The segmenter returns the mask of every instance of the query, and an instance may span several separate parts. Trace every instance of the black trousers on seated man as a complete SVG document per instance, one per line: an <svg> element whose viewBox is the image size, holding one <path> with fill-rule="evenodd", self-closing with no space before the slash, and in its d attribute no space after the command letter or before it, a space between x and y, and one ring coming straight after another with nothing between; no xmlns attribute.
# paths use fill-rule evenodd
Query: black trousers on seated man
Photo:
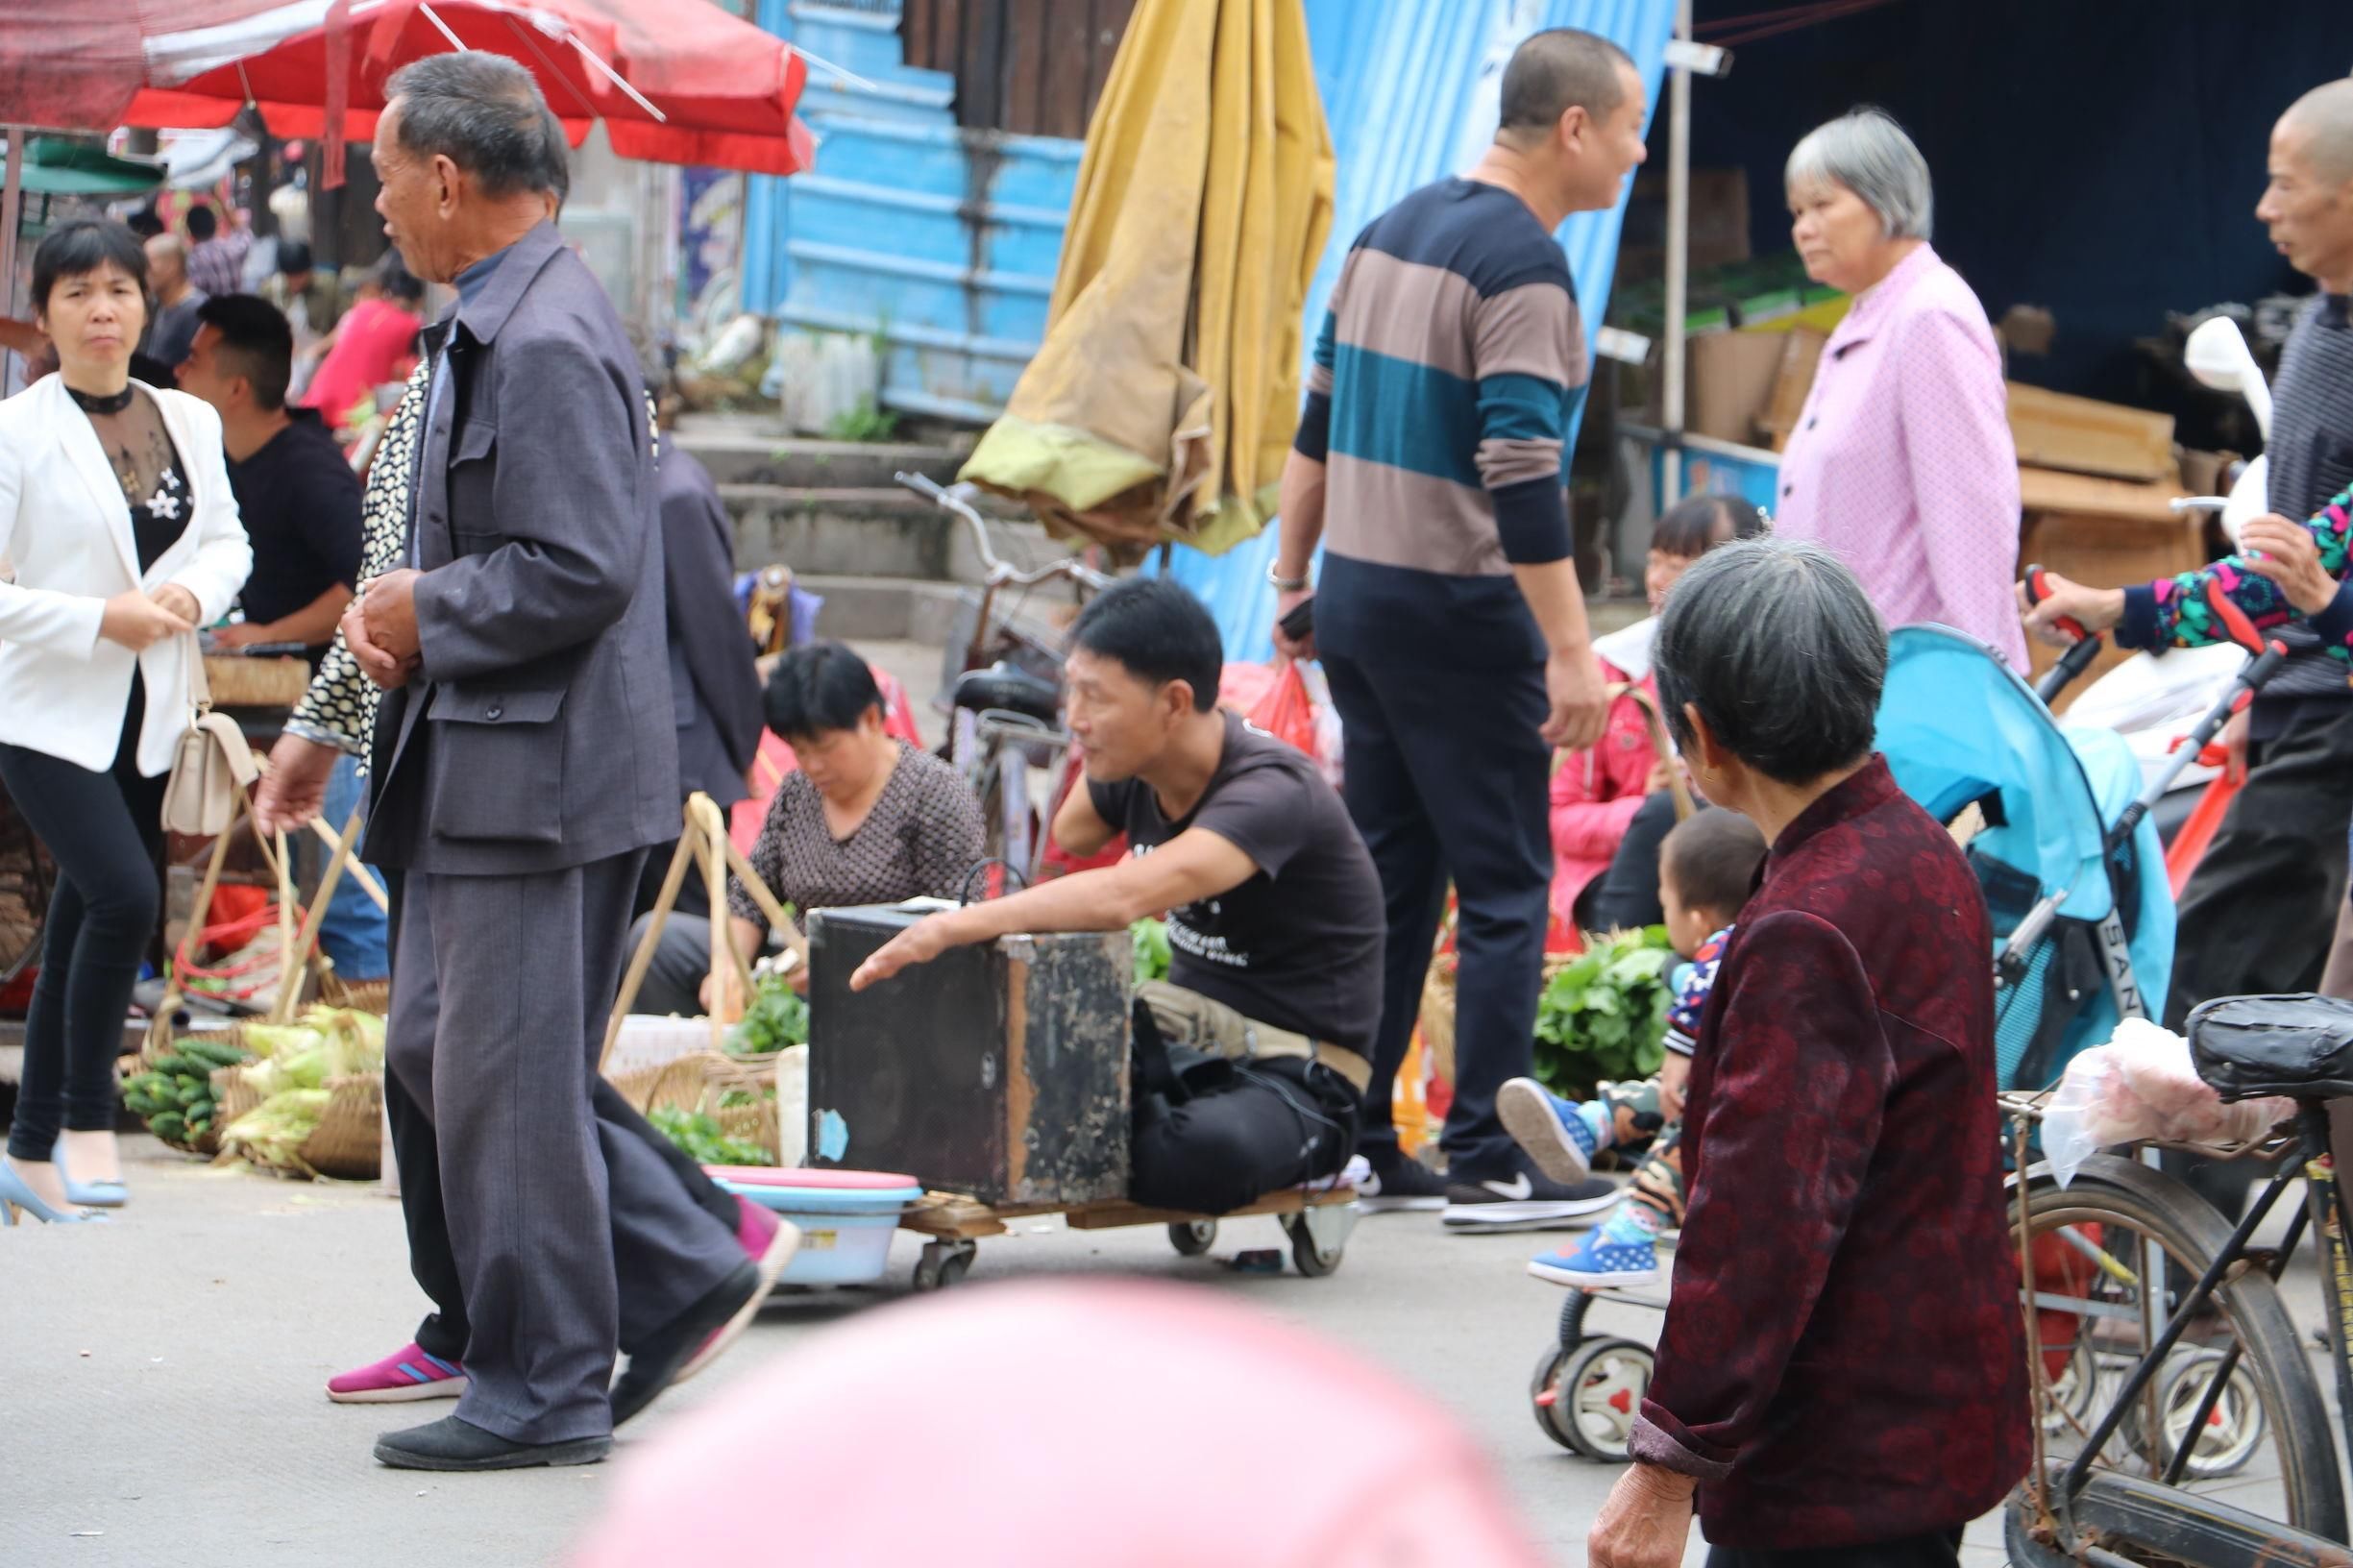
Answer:
<svg viewBox="0 0 2353 1568"><path fill-rule="evenodd" d="M1358 1126L1359 1092L1338 1071L1308 1056L1235 1055L1254 1026L1231 1009L1164 984L1146 988L1134 1006L1130 1196L1138 1204L1189 1213L1217 1214L1243 1208L1266 1194L1336 1175L1354 1154Z"/></svg>
<svg viewBox="0 0 2353 1568"><path fill-rule="evenodd" d="M438 1143L431 1119L410 1095L397 1074L386 1073L383 1090L393 1158L397 1166L412 1275L434 1308L419 1325L413 1339L424 1352L447 1361L462 1361L471 1328L443 1199ZM592 1078L591 1105L600 1122L613 1124L643 1141L667 1164L699 1207L733 1231L741 1221L736 1200L718 1186L700 1166L641 1115L601 1073ZM404 876L387 873L391 928L399 930ZM625 1340L620 1347L625 1354L634 1348Z"/></svg>

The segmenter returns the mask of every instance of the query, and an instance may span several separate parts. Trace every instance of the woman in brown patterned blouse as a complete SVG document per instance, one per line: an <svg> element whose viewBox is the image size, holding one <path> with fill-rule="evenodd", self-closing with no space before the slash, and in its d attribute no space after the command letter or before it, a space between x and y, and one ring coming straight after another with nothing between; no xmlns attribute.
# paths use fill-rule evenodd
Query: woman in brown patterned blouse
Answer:
<svg viewBox="0 0 2353 1568"><path fill-rule="evenodd" d="M768 727L792 746L798 768L777 787L749 861L764 884L795 911L895 902L917 896L956 897L967 875L983 857L983 823L975 796L951 766L884 732L882 698L868 665L842 643L825 642L789 650L772 671L764 695ZM710 928L703 918L672 915L634 1008L638 1013L695 1015L715 1004L728 1017L741 1005L732 994L709 995ZM748 959L757 954L769 936L765 917L739 882L729 879L728 912L735 947Z"/></svg>

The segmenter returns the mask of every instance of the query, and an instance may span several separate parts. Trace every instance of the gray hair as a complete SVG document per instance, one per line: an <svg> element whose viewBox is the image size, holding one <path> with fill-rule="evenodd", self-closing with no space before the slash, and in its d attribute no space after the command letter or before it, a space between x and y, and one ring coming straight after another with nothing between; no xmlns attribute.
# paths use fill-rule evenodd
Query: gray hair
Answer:
<svg viewBox="0 0 2353 1568"><path fill-rule="evenodd" d="M1888 238L1931 238L1933 201L1929 170L1917 146L1893 117L1878 110L1862 107L1814 129L1796 145L1785 163L1784 189L1825 182L1848 187L1877 215Z"/></svg>
<svg viewBox="0 0 2353 1568"><path fill-rule="evenodd" d="M2338 78L2305 92L2287 111L2282 120L2307 132L2310 138L2306 156L2320 178L2339 183L2353 179L2353 79Z"/></svg>
<svg viewBox="0 0 2353 1568"><path fill-rule="evenodd" d="M395 72L384 85L387 103L399 101L396 139L404 152L423 158L445 156L476 181L485 195L495 199L525 193L562 195L569 187L567 147L560 129L527 69L502 55L470 50L426 57Z"/></svg>
<svg viewBox="0 0 2353 1568"><path fill-rule="evenodd" d="M1830 553L1815 545L1768 537L1728 543L1703 556L1684 573L1668 596L1653 650L1659 703L1679 746L1689 748L1694 739L1686 704L1703 718L1717 741L1748 766L1784 784L1802 785L1865 759L1872 749L1888 657L1886 629L1853 575Z"/></svg>
<svg viewBox="0 0 2353 1568"><path fill-rule="evenodd" d="M1616 112L1626 97L1619 68L1633 69L1633 61L1622 47L1599 35L1571 28L1553 28L1534 33L1518 46L1505 68L1500 89L1499 133L1552 130L1570 107L1581 107L1598 120Z"/></svg>

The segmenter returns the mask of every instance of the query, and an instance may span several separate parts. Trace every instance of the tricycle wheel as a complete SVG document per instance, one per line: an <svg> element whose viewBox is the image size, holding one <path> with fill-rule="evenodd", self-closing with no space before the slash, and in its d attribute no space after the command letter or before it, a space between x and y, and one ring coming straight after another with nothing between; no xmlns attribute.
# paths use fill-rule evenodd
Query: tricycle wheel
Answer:
<svg viewBox="0 0 2353 1568"><path fill-rule="evenodd" d="M1180 1256L1190 1258L1206 1255L1214 1244L1218 1228L1215 1219L1173 1222L1166 1227L1171 1245Z"/></svg>
<svg viewBox="0 0 2353 1568"><path fill-rule="evenodd" d="M1576 1447L1565 1427L1556 1415L1562 1399L1558 1380L1573 1353L1556 1345L1546 1347L1537 1360L1530 1389L1532 1407L1538 1428L1553 1441L1575 1452Z"/></svg>
<svg viewBox="0 0 2353 1568"><path fill-rule="evenodd" d="M1654 1369L1654 1353L1649 1346L1620 1337L1589 1340L1562 1356L1552 1406L1545 1412L1559 1426L1562 1440L1578 1454L1599 1462L1619 1463L1629 1460L1628 1445Z"/></svg>

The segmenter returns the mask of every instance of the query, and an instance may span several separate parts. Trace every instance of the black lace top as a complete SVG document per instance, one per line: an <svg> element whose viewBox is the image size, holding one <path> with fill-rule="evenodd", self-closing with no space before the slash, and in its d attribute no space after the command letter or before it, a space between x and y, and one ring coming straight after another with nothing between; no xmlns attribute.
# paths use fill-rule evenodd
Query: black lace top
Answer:
<svg viewBox="0 0 2353 1568"><path fill-rule="evenodd" d="M135 384L111 397L92 396L68 387L68 392L87 415L129 507L139 568L143 574L184 534L192 519L193 498L185 474L153 397Z"/></svg>

